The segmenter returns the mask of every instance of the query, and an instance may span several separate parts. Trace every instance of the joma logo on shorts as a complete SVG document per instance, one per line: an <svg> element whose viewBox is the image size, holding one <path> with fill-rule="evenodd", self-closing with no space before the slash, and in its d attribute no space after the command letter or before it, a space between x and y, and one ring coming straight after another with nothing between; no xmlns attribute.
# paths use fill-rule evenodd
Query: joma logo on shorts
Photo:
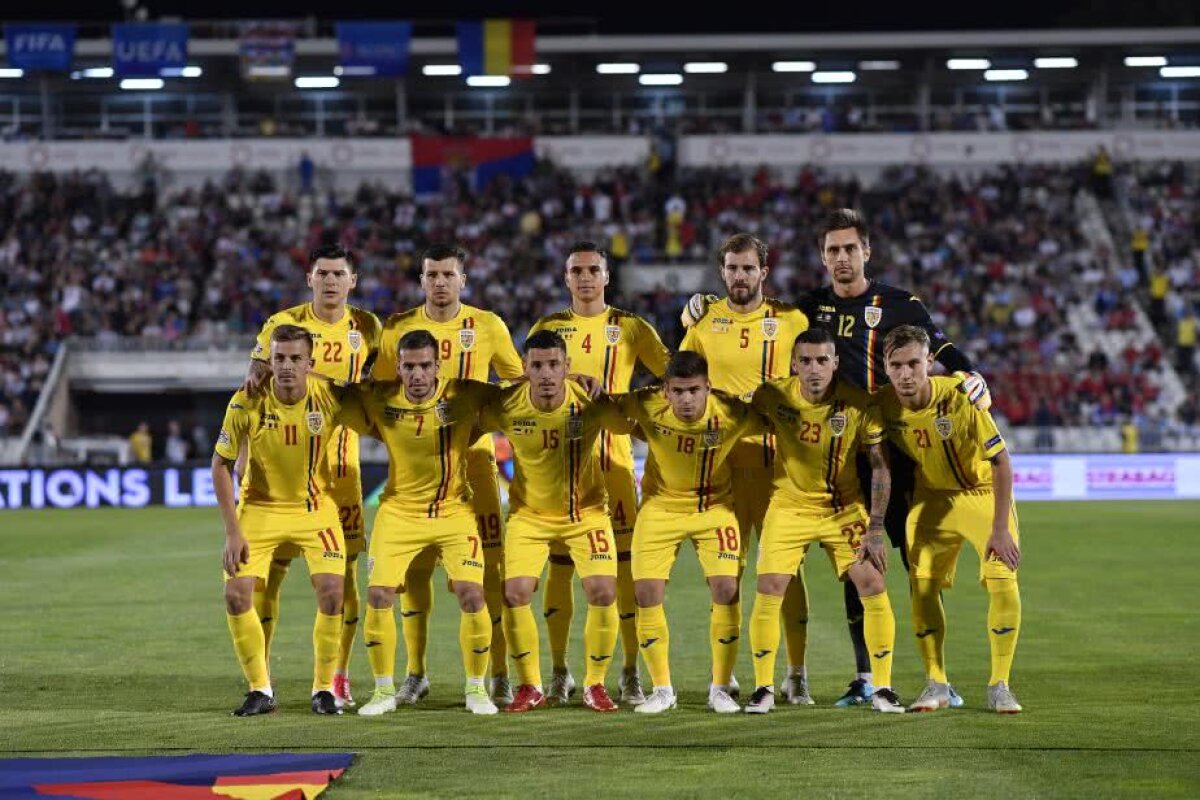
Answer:
<svg viewBox="0 0 1200 800"><path fill-rule="evenodd" d="M595 553L590 556L590 561L612 561L613 559L612 554Z"/></svg>
<svg viewBox="0 0 1200 800"><path fill-rule="evenodd" d="M323 556L325 559L340 560L344 560L344 556L340 552L332 551L325 551Z"/></svg>
<svg viewBox="0 0 1200 800"><path fill-rule="evenodd" d="M485 566L480 562L474 560L462 559L461 565L465 567L470 567L482 569Z"/></svg>
<svg viewBox="0 0 1200 800"><path fill-rule="evenodd" d="M735 560L739 560L739 555L735 553L722 552L718 554L718 559Z"/></svg>

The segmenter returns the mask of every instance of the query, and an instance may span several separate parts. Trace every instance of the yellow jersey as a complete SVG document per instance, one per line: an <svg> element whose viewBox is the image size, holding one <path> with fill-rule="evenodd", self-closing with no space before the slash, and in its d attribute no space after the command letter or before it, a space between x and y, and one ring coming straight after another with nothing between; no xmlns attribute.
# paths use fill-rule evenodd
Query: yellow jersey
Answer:
<svg viewBox="0 0 1200 800"><path fill-rule="evenodd" d="M841 512L851 505L863 503L855 455L860 447L880 444L884 437L878 410L866 392L835 378L830 396L822 402L811 403L802 395L800 377L792 376L762 384L754 394L752 406L772 422L777 450L784 474L777 477L774 496L791 505L825 514Z"/></svg>
<svg viewBox="0 0 1200 800"><path fill-rule="evenodd" d="M494 370L501 380L515 380L524 374L523 362L512 341L508 328L497 314L461 303L459 311L450 321L438 322L429 318L424 305L390 315L384 324L379 351L372 374L375 380L392 381L397 379L398 344L403 335L413 330L426 330L438 340L439 380L466 379L487 383L490 370ZM495 449L491 434L478 438L470 447L474 457L495 462Z"/></svg>
<svg viewBox="0 0 1200 800"><path fill-rule="evenodd" d="M542 318L530 328L530 335L541 330L551 330L565 339L572 372L590 376L601 382L603 391L609 394L628 393L636 365L640 361L656 378L663 375L671 354L653 327L638 315L608 306L602 315L582 316L569 309ZM614 468L632 470L634 465L630 437L603 431L598 441L601 470L608 471Z"/></svg>
<svg viewBox="0 0 1200 800"><path fill-rule="evenodd" d="M992 470L987 461L1005 449L1006 445L990 413L975 408L965 393L958 390L961 378L937 376L932 378L932 401L923 409L909 410L902 407L891 385L872 396L879 408L883 425L888 438L917 464L916 476L918 489L945 490L986 489L992 486Z"/></svg>
<svg viewBox="0 0 1200 800"><path fill-rule="evenodd" d="M740 438L766 432L768 422L746 403L719 392L710 393L704 414L695 422L684 422L674 415L662 387L649 387L615 398L622 413L639 424L650 448L642 481L642 494L646 502L653 501L665 510L682 513L702 512L719 505L732 505L731 477L728 455Z"/></svg>
<svg viewBox="0 0 1200 800"><path fill-rule="evenodd" d="M217 454L230 461L236 460L244 443L248 448L248 460L241 484L239 506L254 505L301 512L312 512L328 501L325 494L327 486L321 479L328 447L337 428L351 413L344 405L335 386L320 377L308 376L306 394L294 404L285 404L275 394L273 378L264 393L254 398L241 391L236 392L229 403L215 449Z"/></svg>
<svg viewBox="0 0 1200 800"><path fill-rule="evenodd" d="M758 308L748 313L734 312L726 297L710 305L702 319L688 329L680 348L701 353L708 362L710 379L714 388L749 402L758 386L767 381L790 375L791 351L795 338L809 327L808 317L801 311L776 299L766 298ZM731 465L740 468L770 468L774 460L774 443L768 434L756 440L747 441L733 453Z"/></svg>
<svg viewBox="0 0 1200 800"><path fill-rule="evenodd" d="M356 408L347 403L346 424L361 433L382 440L389 454L389 472L380 504L392 504L404 515L439 518L470 512L471 490L466 478L466 457L481 408L498 389L485 383L454 379L439 381L431 397L418 403L408 400L403 385L397 380L353 387L353 395L357 400Z"/></svg>
<svg viewBox="0 0 1200 800"><path fill-rule="evenodd" d="M634 427L613 400L605 396L593 401L578 384L567 380L565 397L559 408L543 412L533 405L528 382L501 389L481 416L481 427L505 433L511 443L515 464L514 477L509 489L509 508L512 513L522 512L553 519L565 518L578 523L590 511L607 512L607 496L597 451L597 440L604 429L626 434Z"/></svg>
<svg viewBox="0 0 1200 800"><path fill-rule="evenodd" d="M365 377L378 348L382 325L378 318L370 312L348 305L341 319L335 323L327 323L316 316L311 303L304 303L276 313L265 322L258 335L251 357L264 363L270 359L270 337L276 327L283 324L292 324L306 329L313 337L314 371L341 384L357 383ZM340 503L360 502L362 491L357 439L342 428L334 434L334 447L328 448L321 481L330 485Z"/></svg>

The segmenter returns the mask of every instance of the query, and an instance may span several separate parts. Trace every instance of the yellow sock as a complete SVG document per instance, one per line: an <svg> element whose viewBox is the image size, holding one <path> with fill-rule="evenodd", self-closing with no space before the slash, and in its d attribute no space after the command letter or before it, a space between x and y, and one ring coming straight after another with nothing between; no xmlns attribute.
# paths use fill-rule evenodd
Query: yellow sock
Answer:
<svg viewBox="0 0 1200 800"><path fill-rule="evenodd" d="M1000 681L1008 683L1021 624L1021 603L1017 581L1013 579L986 579L986 585L989 593L988 626L988 635L991 652L991 675L988 685L993 685Z"/></svg>
<svg viewBox="0 0 1200 800"><path fill-rule="evenodd" d="M860 596L864 609L864 635L871 658L873 682L876 688L890 688L895 635L895 618L888 594L884 592L870 596Z"/></svg>
<svg viewBox="0 0 1200 800"><path fill-rule="evenodd" d="M252 609L238 615L227 614L227 623L233 642L234 650L245 677L251 690L270 690L270 682L265 660L265 641L261 624L257 613Z"/></svg>
<svg viewBox="0 0 1200 800"><path fill-rule="evenodd" d="M525 605L506 609L505 621L510 653L516 665L519 684L541 687L539 634L531 606Z"/></svg>
<svg viewBox="0 0 1200 800"><path fill-rule="evenodd" d="M766 686L770 687L774 685L774 676L777 652L780 636L780 613L784 597L757 592L750 622L750 637L754 666L756 687Z"/></svg>
<svg viewBox="0 0 1200 800"><path fill-rule="evenodd" d="M317 611L313 631L314 665L313 691L331 691L336 668L342 623L342 614L327 615Z"/></svg>
<svg viewBox="0 0 1200 800"><path fill-rule="evenodd" d="M557 562L553 559L564 557L552 554L543 594L543 611L554 670L562 670L567 668L567 651L569 644L571 625L574 611L573 588L574 565L567 556L567 563Z"/></svg>
<svg viewBox="0 0 1200 800"><path fill-rule="evenodd" d="M618 554L617 598L616 602L619 618L619 625L623 656L623 670L632 672L638 670L638 638L636 618L637 611L629 553ZM627 560L621 561L622 555Z"/></svg>
<svg viewBox="0 0 1200 800"><path fill-rule="evenodd" d="M337 672L343 674L348 672L360 617L360 608L358 582L357 556L348 562L345 575L342 618L343 622L339 645L339 652L337 664Z"/></svg>
<svg viewBox="0 0 1200 800"><path fill-rule="evenodd" d="M807 631L809 612L809 602L806 583L804 581L803 567L788 584L782 603L782 616L789 668L805 667L806 661Z"/></svg>
<svg viewBox="0 0 1200 800"><path fill-rule="evenodd" d="M637 614L637 628L640 650L649 670L653 687L671 687L669 656L669 632L663 605L659 605L639 608Z"/></svg>
<svg viewBox="0 0 1200 800"><path fill-rule="evenodd" d="M433 573L409 571L404 592L401 596L401 615L407 662L406 673L412 675L425 675L429 620L433 609Z"/></svg>
<svg viewBox="0 0 1200 800"><path fill-rule="evenodd" d="M397 634L393 608L378 608L368 607L365 620L364 633L368 657L377 686L383 681L394 682L396 656Z"/></svg>
<svg viewBox="0 0 1200 800"><path fill-rule="evenodd" d="M941 581L934 579L922 579L910 577L912 608L912 619L918 648L925 666L927 679L943 683L947 682L944 655L944 648L946 620L941 598Z"/></svg>
<svg viewBox="0 0 1200 800"><path fill-rule="evenodd" d="M490 644L490 664L493 677L508 677L507 646L503 624L503 581L498 563L485 569L484 582L486 609L489 616Z"/></svg>
<svg viewBox="0 0 1200 800"><path fill-rule="evenodd" d="M730 605L719 605L714 603L711 608L710 619L710 642L712 650L712 676L714 685L727 686L733 671L738 651L741 625L740 602Z"/></svg>
<svg viewBox="0 0 1200 800"><path fill-rule="evenodd" d="M475 612L462 612L460 621L459 642L462 653L465 677L469 680L476 679L481 680L485 677L491 655L492 628L488 610L485 608Z"/></svg>
<svg viewBox="0 0 1200 800"><path fill-rule="evenodd" d="M615 603L607 606L597 606L589 604L584 633L586 667L585 687L603 683L615 648L619 625L618 611Z"/></svg>
<svg viewBox="0 0 1200 800"><path fill-rule="evenodd" d="M260 617L265 643L265 657L268 664L270 660L270 651L280 612L282 585L288 573L290 562L280 562L272 561L269 568L269 572L264 589L260 591L256 588L254 601Z"/></svg>

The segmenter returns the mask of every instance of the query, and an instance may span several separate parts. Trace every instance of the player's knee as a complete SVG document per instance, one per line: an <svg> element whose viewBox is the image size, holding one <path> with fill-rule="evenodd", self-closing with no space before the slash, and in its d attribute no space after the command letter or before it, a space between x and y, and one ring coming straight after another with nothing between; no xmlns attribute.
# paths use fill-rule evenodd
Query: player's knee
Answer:
<svg viewBox="0 0 1200 800"><path fill-rule="evenodd" d="M224 587L224 596L227 612L232 615L239 615L245 613L253 608L253 585L243 586L239 581L227 581Z"/></svg>
<svg viewBox="0 0 1200 800"><path fill-rule="evenodd" d="M656 581L635 581L634 590L636 605L641 608L645 608L662 604L665 586L660 582Z"/></svg>
<svg viewBox="0 0 1200 800"><path fill-rule="evenodd" d="M760 593L769 595L780 596L784 594L792 578L791 576L784 574L763 574L758 577L757 590Z"/></svg>
<svg viewBox="0 0 1200 800"><path fill-rule="evenodd" d="M855 570L850 577L857 590L859 597L869 597L883 593L886 589L886 584L882 575L874 568L863 564L861 569Z"/></svg>
<svg viewBox="0 0 1200 800"><path fill-rule="evenodd" d="M343 606L344 581L341 575L321 575L314 578L314 584L316 591L318 608L322 614L331 615L340 614Z"/></svg>
<svg viewBox="0 0 1200 800"><path fill-rule="evenodd" d="M531 587L521 582L511 581L506 581L504 589L504 600L506 605L511 608L515 608L531 604L533 591Z"/></svg>
<svg viewBox="0 0 1200 800"><path fill-rule="evenodd" d="M598 580L585 582L584 587L589 605L605 607L613 604L616 599L616 583L614 578L613 580Z"/></svg>
<svg viewBox="0 0 1200 800"><path fill-rule="evenodd" d="M468 613L475 613L485 608L485 593L482 584L473 582L461 581L456 581L453 587L461 610Z"/></svg>
<svg viewBox="0 0 1200 800"><path fill-rule="evenodd" d="M712 599L715 604L722 605L731 605L739 601L739 589L737 580L733 578L720 577L722 578L714 578L710 580L710 587Z"/></svg>
<svg viewBox="0 0 1200 800"><path fill-rule="evenodd" d="M394 607L395 603L396 591L394 587L376 586L370 586L368 589L368 603L372 608L381 609L386 609Z"/></svg>

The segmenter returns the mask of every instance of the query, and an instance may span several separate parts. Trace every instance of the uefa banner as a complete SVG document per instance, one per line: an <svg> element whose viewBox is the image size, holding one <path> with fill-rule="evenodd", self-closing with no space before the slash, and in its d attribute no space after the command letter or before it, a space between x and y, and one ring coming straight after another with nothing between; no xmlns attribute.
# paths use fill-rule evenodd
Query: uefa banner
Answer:
<svg viewBox="0 0 1200 800"><path fill-rule="evenodd" d="M116 77L157 77L166 69L180 69L187 65L188 28L186 24L147 24L117 24L112 26L113 44L113 66Z"/></svg>
<svg viewBox="0 0 1200 800"><path fill-rule="evenodd" d="M364 69L377 76L404 76L408 71L412 25L408 22L394 22L376 21L372 22L338 22L335 27L339 51L339 65L344 68Z"/></svg>
<svg viewBox="0 0 1200 800"><path fill-rule="evenodd" d="M24 509L124 507L211 507L216 505L209 464L190 467L124 467L0 469L0 509ZM1154 500L1200 498L1200 454L1116 455L1109 454L1075 455L1014 455L1015 497L1022 502L1050 500ZM362 481L368 504L376 504L388 471L386 464L362 464ZM503 496L512 475L512 461L503 458L499 464ZM634 467L640 480L643 463L638 458Z"/></svg>

